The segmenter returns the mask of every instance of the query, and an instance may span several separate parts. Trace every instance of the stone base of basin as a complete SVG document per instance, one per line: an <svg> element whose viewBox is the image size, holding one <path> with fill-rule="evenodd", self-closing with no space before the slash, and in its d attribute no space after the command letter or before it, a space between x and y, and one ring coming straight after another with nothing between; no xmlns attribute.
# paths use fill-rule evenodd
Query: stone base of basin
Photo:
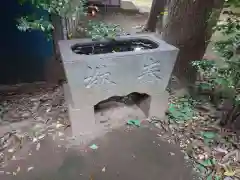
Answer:
<svg viewBox="0 0 240 180"><path fill-rule="evenodd" d="M64 92L66 101L68 105L69 118L70 118L72 133L73 136L86 135L91 136L95 136L107 131L108 130L105 125L104 123L100 123L100 122L95 115L94 108L94 106L90 106L86 101L86 106L77 107L79 108L74 107L73 102L69 88L69 87L66 83L64 86ZM155 116L159 118L163 118L168 107L168 101L169 95L167 91L157 94L150 94L149 93L150 97L136 104L139 108L145 115L145 117L150 117ZM122 121L120 125L125 125L128 120L127 118ZM114 127L114 125L111 125L111 119L107 122L110 123L110 127ZM79 98L84 95L79 93ZM92 94L92 98L94 98L94 94Z"/></svg>

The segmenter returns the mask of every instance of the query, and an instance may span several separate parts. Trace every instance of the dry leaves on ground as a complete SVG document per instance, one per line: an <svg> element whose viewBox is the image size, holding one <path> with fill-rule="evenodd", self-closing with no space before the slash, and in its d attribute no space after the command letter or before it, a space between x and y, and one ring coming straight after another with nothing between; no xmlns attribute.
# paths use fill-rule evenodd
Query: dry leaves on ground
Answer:
<svg viewBox="0 0 240 180"><path fill-rule="evenodd" d="M25 143L30 141L36 144L36 150L39 150L41 146L41 140L50 135L54 134L55 131L65 127L69 126L68 118L67 113L67 109L64 100L63 91L61 87L54 87L50 88L45 88L32 93L23 93L19 94L15 93L10 93L10 95L6 95L2 96L1 102L0 113L0 165L4 164L9 160L13 158L16 151L22 148Z"/></svg>
<svg viewBox="0 0 240 180"><path fill-rule="evenodd" d="M212 120L210 114L214 111L210 108L205 108L209 105L205 104L201 104L204 108L198 107L192 117L184 116L184 121L172 121L167 118L164 120L156 120L156 117L152 119L151 123L153 123L164 132L163 134L158 136L170 143L174 143L179 144L185 154L185 158L194 162L194 169L201 175L202 179L210 179L209 180L213 179L220 180L227 177L235 180L240 178L240 151L235 133L230 131L228 133L224 133L226 130L218 126L215 121ZM177 114L176 118L182 117L181 114ZM187 106L185 113L190 111ZM172 98L172 102L174 101Z"/></svg>

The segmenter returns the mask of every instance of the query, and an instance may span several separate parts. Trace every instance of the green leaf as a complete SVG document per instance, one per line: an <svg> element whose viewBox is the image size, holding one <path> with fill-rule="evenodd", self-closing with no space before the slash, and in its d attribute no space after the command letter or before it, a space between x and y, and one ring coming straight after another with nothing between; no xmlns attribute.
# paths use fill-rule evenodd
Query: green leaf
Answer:
<svg viewBox="0 0 240 180"><path fill-rule="evenodd" d="M214 139L216 137L216 133L215 132L205 131L203 132L201 132L201 136L204 138L209 139Z"/></svg>
<svg viewBox="0 0 240 180"><path fill-rule="evenodd" d="M212 141L212 139L206 139L205 137L204 141L204 145L205 144L209 146Z"/></svg>
<svg viewBox="0 0 240 180"><path fill-rule="evenodd" d="M98 146L95 144L91 144L93 145L89 146L91 149L96 150L98 149Z"/></svg>
<svg viewBox="0 0 240 180"><path fill-rule="evenodd" d="M202 166L203 165L205 167L213 166L215 163L212 159L207 159L205 160L204 160L200 162Z"/></svg>
<svg viewBox="0 0 240 180"><path fill-rule="evenodd" d="M219 175L215 175L215 180L222 180L222 177Z"/></svg>
<svg viewBox="0 0 240 180"><path fill-rule="evenodd" d="M191 99L187 97L181 97L177 99L177 101L173 104L172 102L169 106L168 111L168 115L171 121L175 121L177 123L183 123L189 120L191 120L195 113L194 108L193 110L194 101Z"/></svg>
<svg viewBox="0 0 240 180"><path fill-rule="evenodd" d="M207 180L213 180L213 173L211 173L211 174L207 176Z"/></svg>
<svg viewBox="0 0 240 180"><path fill-rule="evenodd" d="M199 172L204 174L204 172L205 174L207 170L206 167L200 164L199 163L196 167Z"/></svg>
<svg viewBox="0 0 240 180"><path fill-rule="evenodd" d="M127 123L127 125L133 125L139 127L140 127L140 123L141 124L139 120L129 120Z"/></svg>
<svg viewBox="0 0 240 180"><path fill-rule="evenodd" d="M212 85L209 83L200 83L199 86L202 90L208 90L212 89Z"/></svg>

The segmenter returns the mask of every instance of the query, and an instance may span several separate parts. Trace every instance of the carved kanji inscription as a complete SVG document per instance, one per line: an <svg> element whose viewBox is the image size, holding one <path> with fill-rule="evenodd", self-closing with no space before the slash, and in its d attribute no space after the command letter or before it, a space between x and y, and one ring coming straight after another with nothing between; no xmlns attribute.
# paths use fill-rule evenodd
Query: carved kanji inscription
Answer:
<svg viewBox="0 0 240 180"><path fill-rule="evenodd" d="M111 72L109 72L107 67L105 66L107 65L102 65L98 66L94 66L96 67L90 66L88 66L88 74L84 79L84 83L86 88L90 88L96 86L106 84L117 84L112 80L111 79Z"/></svg>
<svg viewBox="0 0 240 180"><path fill-rule="evenodd" d="M151 81L163 79L161 77L160 62L159 60L155 60L155 59L151 57L147 57L146 65L145 63L141 73L138 77L139 80L144 79L148 80L146 81Z"/></svg>

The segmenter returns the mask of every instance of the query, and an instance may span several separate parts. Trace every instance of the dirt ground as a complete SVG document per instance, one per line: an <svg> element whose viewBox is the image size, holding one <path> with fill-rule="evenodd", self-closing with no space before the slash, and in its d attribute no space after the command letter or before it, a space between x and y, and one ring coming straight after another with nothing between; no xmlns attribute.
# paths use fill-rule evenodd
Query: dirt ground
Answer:
<svg viewBox="0 0 240 180"><path fill-rule="evenodd" d="M60 144L60 142L47 137L40 141L41 145L38 150L38 143L32 145L18 152L15 160L10 161L6 167L0 169L0 178L6 180L63 180L67 179L72 180L80 179L87 180L104 180L121 179L130 180L134 179L145 180L147 179L152 180L156 179L173 180L193 180L193 174L191 168L188 163L185 162L183 155L177 147L176 145L172 145L167 142L162 141L160 135L156 129L146 126L145 128L142 124L142 128L135 128L131 129L127 128L122 128L109 133L104 136L94 140L89 145L95 144L97 147L96 151L88 147L90 146L77 146L69 148L65 143ZM29 153L26 158L26 152Z"/></svg>
<svg viewBox="0 0 240 180"><path fill-rule="evenodd" d="M180 179L188 180L192 179L192 170L185 162L183 155L177 145L172 145L164 141L164 133L147 122L144 118L143 112L135 106L125 108L121 105L110 108L108 112L105 111L104 117L109 116L114 119L129 118L136 118L142 121L140 128L129 126L124 126L113 129L105 135L86 143L81 141L81 138L72 137L69 125L69 121L63 94L61 87L55 86L50 88L37 86L26 93L26 88L22 88L16 92L7 91L7 94L1 93L1 105L2 105L0 130L1 134L1 157L0 178L6 180L11 179L22 180L37 180L84 179L98 180L123 179L129 180L134 179L156 179L163 176L165 180ZM96 145L95 150L88 147L93 144Z"/></svg>

